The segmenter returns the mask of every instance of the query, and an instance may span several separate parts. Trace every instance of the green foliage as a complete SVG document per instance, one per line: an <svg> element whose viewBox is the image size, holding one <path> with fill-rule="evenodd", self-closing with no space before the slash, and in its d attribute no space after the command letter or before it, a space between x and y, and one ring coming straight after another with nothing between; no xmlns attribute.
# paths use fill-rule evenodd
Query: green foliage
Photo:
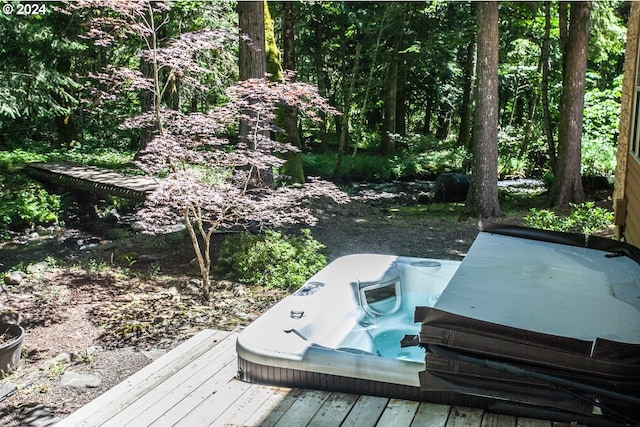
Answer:
<svg viewBox="0 0 640 427"><path fill-rule="evenodd" d="M391 167L388 158L378 155L364 153L360 153L354 158L348 157L344 159L337 178L355 181L378 181L387 180L392 177ZM336 159L335 153L305 153L303 156L303 168L307 176L317 176L326 179L331 179L333 175Z"/></svg>
<svg viewBox="0 0 640 427"><path fill-rule="evenodd" d="M466 153L464 147L457 146L455 140L451 139L442 141L437 139L432 135L426 135L414 134L403 137L395 134L396 145L401 147L401 151L390 160L393 176L397 179L405 179L429 175L435 175L444 172L459 171L463 170L463 164L466 157Z"/></svg>
<svg viewBox="0 0 640 427"><path fill-rule="evenodd" d="M593 89L585 92L584 127L582 146L582 174L588 176L602 175L607 176L614 174L616 162L615 158L620 107L620 80L618 78L615 89L605 90Z"/></svg>
<svg viewBox="0 0 640 427"><path fill-rule="evenodd" d="M242 283L280 288L297 287L327 264L325 257L320 251L324 246L312 237L309 229L303 229L300 236L289 236L273 231L269 231L260 236L244 233L227 238L220 250L217 262L217 271L229 273Z"/></svg>
<svg viewBox="0 0 640 427"><path fill-rule="evenodd" d="M394 135L398 149L398 153L390 158L361 151L355 157L346 159L339 173L339 178L355 181L383 181L391 179L407 179L418 178L443 172L462 171L466 153L465 148L457 146L454 139L441 141L430 135L423 135L415 134L404 137ZM304 153L303 158L303 167L307 175L328 178L332 176L335 163L335 153L318 154L314 153Z"/></svg>
<svg viewBox="0 0 640 427"><path fill-rule="evenodd" d="M8 227L17 228L25 228L32 225L42 223L51 223L57 221L61 204L61 197L57 195L51 195L38 184L32 181L19 177L12 177L0 182L0 188L2 195L0 198L0 229L7 229Z"/></svg>
<svg viewBox="0 0 640 427"><path fill-rule="evenodd" d="M570 204L572 211L568 216L560 217L555 213L546 209L542 209L532 208L529 215L524 217L525 223L531 227L555 231L559 231L579 233L590 235L611 225L613 220L613 213L603 208L595 206L594 202L586 202L579 204Z"/></svg>
<svg viewBox="0 0 640 427"><path fill-rule="evenodd" d="M0 230L5 231L9 228L24 228L41 223L49 223L57 221L61 206L61 196L48 194L41 185L27 177L21 169L26 162L41 161L46 159L45 155L35 152L16 149L18 150L0 152L0 168L3 172L0 176Z"/></svg>

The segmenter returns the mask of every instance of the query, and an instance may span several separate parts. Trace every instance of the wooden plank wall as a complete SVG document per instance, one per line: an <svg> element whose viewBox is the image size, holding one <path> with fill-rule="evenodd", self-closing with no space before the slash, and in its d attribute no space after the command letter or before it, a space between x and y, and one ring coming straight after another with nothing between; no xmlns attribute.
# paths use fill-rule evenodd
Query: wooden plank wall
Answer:
<svg viewBox="0 0 640 427"><path fill-rule="evenodd" d="M640 161L632 155L630 153L627 165L626 190L626 197L628 201L627 209L626 224L624 234L627 242L633 245L640 247Z"/></svg>

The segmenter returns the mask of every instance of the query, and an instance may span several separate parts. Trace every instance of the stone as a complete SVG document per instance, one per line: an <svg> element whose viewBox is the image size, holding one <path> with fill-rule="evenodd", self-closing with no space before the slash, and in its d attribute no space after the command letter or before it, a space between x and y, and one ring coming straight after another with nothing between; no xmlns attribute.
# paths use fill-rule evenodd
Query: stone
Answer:
<svg viewBox="0 0 640 427"><path fill-rule="evenodd" d="M12 271L10 272L4 276L4 282L5 284L14 286L19 285L23 282L26 277L27 276L25 272L21 271Z"/></svg>
<svg viewBox="0 0 640 427"><path fill-rule="evenodd" d="M33 274L41 273L47 270L48 266L49 265L45 262L39 262L37 263L28 265L26 268L27 272Z"/></svg>
<svg viewBox="0 0 640 427"><path fill-rule="evenodd" d="M71 371L67 371L60 377L60 383L61 387L68 388L80 389L93 388L99 387L102 383L102 379L96 375L75 373Z"/></svg>

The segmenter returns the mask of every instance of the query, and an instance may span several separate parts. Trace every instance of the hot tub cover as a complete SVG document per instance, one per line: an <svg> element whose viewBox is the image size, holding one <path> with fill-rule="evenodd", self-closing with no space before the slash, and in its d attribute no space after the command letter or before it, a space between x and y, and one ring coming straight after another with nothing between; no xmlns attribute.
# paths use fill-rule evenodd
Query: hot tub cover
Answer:
<svg viewBox="0 0 640 427"><path fill-rule="evenodd" d="M640 270L638 248L620 242L574 234L547 232L512 226L503 226L485 223L467 255L434 307L417 307L415 321L422 322L418 343L426 348L426 370L421 375L421 387L425 390L447 390L590 414L595 404L621 415L627 421L637 416L640 403Z"/></svg>

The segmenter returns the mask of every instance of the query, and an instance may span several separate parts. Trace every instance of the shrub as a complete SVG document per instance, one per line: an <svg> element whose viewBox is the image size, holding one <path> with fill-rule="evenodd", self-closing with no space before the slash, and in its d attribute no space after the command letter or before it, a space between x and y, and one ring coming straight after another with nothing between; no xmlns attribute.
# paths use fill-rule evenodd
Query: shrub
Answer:
<svg viewBox="0 0 640 427"><path fill-rule="evenodd" d="M426 175L436 175L443 172L460 171L464 170L466 155L465 148L458 146L454 139L442 141L431 135L412 134L405 137L394 135L396 139L396 144L400 149L397 154L390 161L393 174L398 179L407 179L424 177Z"/></svg>
<svg viewBox="0 0 640 427"><path fill-rule="evenodd" d="M309 229L303 229L300 236L287 236L275 231L268 231L263 235L256 235L244 233L227 238L219 251L216 270L220 272L226 272L241 283L281 288L297 287L326 265L326 259L320 251L324 246L312 237Z"/></svg>
<svg viewBox="0 0 640 427"><path fill-rule="evenodd" d="M32 181L20 177L16 177L3 182L0 179L0 189L2 189L2 196L0 196L0 226L4 231L8 228L26 228L35 224L56 222L61 208L61 196L57 195L51 195L38 184Z"/></svg>
<svg viewBox="0 0 640 427"><path fill-rule="evenodd" d="M606 90L592 89L585 92L584 129L582 144L582 168L581 173L586 176L609 176L614 174L616 165L616 147L620 106L620 87L621 79L615 81L616 87Z"/></svg>
<svg viewBox="0 0 640 427"><path fill-rule="evenodd" d="M530 210L530 214L524 217L525 223L531 227L555 231L559 231L579 233L589 235L606 228L613 222L613 213L603 208L595 207L594 202L587 202L579 204L570 204L572 211L567 217L558 217L554 212L544 209L538 209L534 208Z"/></svg>

